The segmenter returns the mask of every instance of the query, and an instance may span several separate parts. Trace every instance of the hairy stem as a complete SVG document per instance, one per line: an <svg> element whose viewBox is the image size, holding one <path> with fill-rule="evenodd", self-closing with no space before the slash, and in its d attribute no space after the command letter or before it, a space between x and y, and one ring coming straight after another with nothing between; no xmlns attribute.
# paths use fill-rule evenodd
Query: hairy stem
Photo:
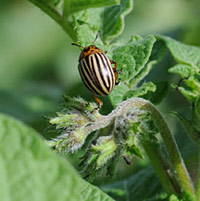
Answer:
<svg viewBox="0 0 200 201"><path fill-rule="evenodd" d="M175 182L173 182L171 178L170 171L169 167L164 163L164 161L161 156L160 152L161 151L156 148L154 144L143 142L145 143L142 143L143 146L145 151L150 159L155 171L157 174L163 187L168 194L173 194L179 192L179 187L177 186L175 186Z"/></svg>
<svg viewBox="0 0 200 201"><path fill-rule="evenodd" d="M151 112L152 118L155 124L160 132L161 135L165 144L166 149L168 153L171 163L177 178L182 191L183 192L187 192L194 196L195 192L193 184L189 175L186 168L181 156L174 138L171 133L168 126L163 117L158 111L152 104L148 102L143 100L140 104L141 104L141 108L142 108Z"/></svg>

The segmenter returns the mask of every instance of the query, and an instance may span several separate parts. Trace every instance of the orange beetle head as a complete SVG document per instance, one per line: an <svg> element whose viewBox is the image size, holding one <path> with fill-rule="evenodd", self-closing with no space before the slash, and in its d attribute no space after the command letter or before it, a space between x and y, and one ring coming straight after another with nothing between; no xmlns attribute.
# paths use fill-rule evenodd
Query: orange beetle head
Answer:
<svg viewBox="0 0 200 201"><path fill-rule="evenodd" d="M84 58L89 55L96 53L102 53L102 49L99 48L94 45L90 45L90 46L85 47L82 51L79 58L79 62Z"/></svg>

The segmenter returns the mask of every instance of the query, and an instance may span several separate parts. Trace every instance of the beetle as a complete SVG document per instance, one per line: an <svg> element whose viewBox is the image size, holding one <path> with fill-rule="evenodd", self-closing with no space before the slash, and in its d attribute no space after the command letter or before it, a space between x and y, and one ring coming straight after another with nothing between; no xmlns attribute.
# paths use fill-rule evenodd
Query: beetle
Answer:
<svg viewBox="0 0 200 201"><path fill-rule="evenodd" d="M117 81L118 75L121 71L119 73L117 70L117 63L113 60L109 60L109 59L106 55L106 51L103 52L103 50L94 45L90 45L86 47L83 47L77 44L73 43L71 44L82 48L83 48L78 61L79 61L78 69L83 82L88 89L92 92L98 104L99 109L103 106L103 102L97 97L100 96L105 96L111 93L115 85L119 85L120 81ZM114 64L114 68L113 69L112 64Z"/></svg>

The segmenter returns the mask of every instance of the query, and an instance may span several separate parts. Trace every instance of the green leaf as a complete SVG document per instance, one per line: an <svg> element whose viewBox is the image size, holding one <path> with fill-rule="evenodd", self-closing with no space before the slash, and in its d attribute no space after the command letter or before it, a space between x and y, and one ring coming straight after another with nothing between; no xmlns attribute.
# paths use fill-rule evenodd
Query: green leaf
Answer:
<svg viewBox="0 0 200 201"><path fill-rule="evenodd" d="M126 64L128 63L129 66L124 69L122 68L125 72L127 71L126 75L127 74L130 75L129 79L132 79L131 82L132 85L136 85L148 72L147 73L146 70L144 70L146 64L147 64L151 54L153 46L155 42L155 37L151 35L144 37L144 39L140 37L139 39L138 36L135 40L135 38L130 41L127 45L120 47L116 48L113 52L113 58L114 58L119 61L122 56L120 55L125 55L125 58L128 58L128 60ZM132 65L132 69L131 66L131 62L133 62ZM152 68L148 68L148 71L151 69ZM132 56L132 60L130 59Z"/></svg>
<svg viewBox="0 0 200 201"><path fill-rule="evenodd" d="M190 102L194 103L196 99L199 95L200 91L200 76L191 66L182 64L178 64L169 69L170 74L171 73L175 73L179 74L182 78L178 85L177 85L173 83L172 86L174 88L178 88L178 89Z"/></svg>
<svg viewBox="0 0 200 201"><path fill-rule="evenodd" d="M79 200L88 201L114 201L111 197L102 192L99 188L92 185L87 182L83 182L81 187L83 188L78 189L78 188L76 189L77 193L80 191L80 195L81 195L79 199ZM70 199L69 201L71 201Z"/></svg>
<svg viewBox="0 0 200 201"><path fill-rule="evenodd" d="M150 60L150 61L154 61L157 60L155 61L160 62L166 54L167 50L167 48L164 42L164 41L159 40L155 40L157 41L155 42L151 53Z"/></svg>
<svg viewBox="0 0 200 201"><path fill-rule="evenodd" d="M197 95L199 94L200 90L200 74L196 73L190 66L186 65L182 65L178 64L180 65L176 65L168 70L170 71L168 72L174 73L178 73L176 74L182 75L180 76L184 79L183 80L187 85L187 86L192 88L192 90L196 91Z"/></svg>
<svg viewBox="0 0 200 201"><path fill-rule="evenodd" d="M113 106L115 107L120 103L123 101L123 97L125 94L129 89L125 84L121 84L117 86L115 86L115 89L113 91L109 96L109 98Z"/></svg>
<svg viewBox="0 0 200 201"><path fill-rule="evenodd" d="M200 48L193 46L187 45L177 41L171 38L163 36L157 36L155 37L159 40L163 40L170 51L172 55L175 59L177 61L182 64L185 64L190 66L197 72L199 72L200 68Z"/></svg>
<svg viewBox="0 0 200 201"><path fill-rule="evenodd" d="M120 78L122 82L130 80L134 75L135 71L135 61L132 55L124 53L117 53L113 55L113 59L117 62L118 68L118 69L122 69L123 71L123 72L120 76Z"/></svg>
<svg viewBox="0 0 200 201"><path fill-rule="evenodd" d="M88 24L80 24L82 25L78 25L76 31L77 36L78 40L78 44L82 45L84 47L88 46L92 44L93 44L94 41L96 37L97 33L98 29L99 31L99 26L94 25L94 27L93 27ZM99 38L95 41L95 45L104 50L105 50L105 47L102 42L100 38L98 37ZM98 15L96 10L96 12L93 16L93 20L94 19L96 15L98 19Z"/></svg>
<svg viewBox="0 0 200 201"><path fill-rule="evenodd" d="M182 93L191 103L194 103L196 99L199 94L199 93L194 90L191 88L187 86L179 86L178 89L178 91ZM172 88L177 89L177 84L172 83Z"/></svg>
<svg viewBox="0 0 200 201"><path fill-rule="evenodd" d="M33 200L42 201L48 200L49 201L61 200L65 201L67 200L72 201L83 200L105 200L109 201L113 200L107 196L96 187L95 187L81 179L72 166L63 157L59 156L54 152L48 148L43 139L32 129L20 122L8 116L1 114L0 117L0 150L1 154L0 159L0 196L2 201L12 200L19 201Z"/></svg>
<svg viewBox="0 0 200 201"><path fill-rule="evenodd" d="M149 92L155 92L156 88L156 86L151 82L147 82L149 83L144 83L142 86L137 88L133 90L129 90L123 97L124 100L128 100L126 99L134 97L139 97L143 96Z"/></svg>
<svg viewBox="0 0 200 201"><path fill-rule="evenodd" d="M78 44L82 45L84 47L92 44L94 41L97 34L100 29L101 23L101 18L102 8L97 8L93 9L89 9L81 11L72 15L71 20L68 20L70 24L75 31L75 32L77 39ZM99 43L102 44L102 43L99 36L98 39L98 41L94 44L99 45Z"/></svg>
<svg viewBox="0 0 200 201"><path fill-rule="evenodd" d="M114 31L115 35L116 36L112 36L109 40L115 37L120 34L123 30L123 23L124 13L127 12L128 7L132 4L130 0L122 0L120 5L116 5L120 2L115 0L116 1L105 1L103 5L103 1L102 0L101 8L90 9L84 10L73 15L73 19L71 23L73 28L74 27L77 31L77 37L80 44L84 46L87 44L88 45L92 44L94 40L96 33L101 30L101 38L104 38L104 34L107 34L107 31ZM87 24L87 30L82 31L78 30L82 27L78 27L84 24ZM95 5L96 7L100 7L99 2L95 4L95 1L93 2L93 0L91 5ZM107 8L102 8L108 5L112 5L111 4L116 6L114 6ZM118 22L122 22L122 26L118 26ZM115 18L112 17L112 13L117 15L116 16ZM89 5L87 8L90 8L90 3L89 4L87 0L87 5ZM103 29L107 27L109 24L108 30ZM85 39L82 35L86 35ZM130 11L133 9L129 7ZM81 39L82 37L84 40L83 42ZM117 23L115 28L114 24ZM78 37L81 36L81 38ZM80 5L83 6L85 5ZM94 33L89 33L92 32Z"/></svg>
<svg viewBox="0 0 200 201"><path fill-rule="evenodd" d="M120 3L120 5L116 5L105 9L102 16L103 16L103 22L102 29L103 41L106 42L110 41L114 38L116 37L123 31L124 27L124 17L132 11L133 7L133 0L121 0Z"/></svg>
<svg viewBox="0 0 200 201"><path fill-rule="evenodd" d="M163 81L163 82L154 83L156 87L156 90L154 91L149 91L143 96L142 97L146 99L151 101L151 102L155 104L159 104L166 96L168 93L169 89L169 85L167 81Z"/></svg>
<svg viewBox="0 0 200 201"><path fill-rule="evenodd" d="M162 188L160 183L153 169L151 168L147 168L143 170L142 170L133 176L129 178L122 181L118 182L108 185L103 186L102 189L117 201L132 200L140 201L149 200L153 201L157 200L164 200L167 196L168 195L164 194L163 193L161 197ZM163 199L160 198L163 197Z"/></svg>
<svg viewBox="0 0 200 201"><path fill-rule="evenodd" d="M73 13L83 10L91 8L96 8L108 6L112 6L120 3L120 0L65 0L64 3L64 13L69 16L70 15Z"/></svg>
<svg viewBox="0 0 200 201"><path fill-rule="evenodd" d="M182 64L178 64L174 66L169 69L169 70L170 73L174 73L179 74L182 78L186 78L194 75L195 74L195 70L190 67L192 66Z"/></svg>
<svg viewBox="0 0 200 201"><path fill-rule="evenodd" d="M156 36L157 39L160 40L164 41L166 45L170 51L175 60L180 63L169 69L169 72L174 73L180 74L182 78L177 85L173 83L172 86L173 88L177 88L190 102L194 103L200 92L200 48L198 47L187 45L165 36Z"/></svg>
<svg viewBox="0 0 200 201"><path fill-rule="evenodd" d="M95 37L95 33L91 30L87 24L84 24L80 25L77 27L77 31L78 43L84 47L89 46L94 41Z"/></svg>
<svg viewBox="0 0 200 201"><path fill-rule="evenodd" d="M159 42L155 43L156 41L154 36L150 35L144 38L137 36L133 36L127 45L122 46L117 48L113 50L113 58L118 64L118 68L124 70L119 76L124 84L120 86L116 86L115 88L109 97L114 107L118 104L123 100L133 97L140 97L151 91L153 93L156 89L155 85L151 81L150 83L146 83L142 86L138 88L136 87L139 82L146 76L153 67L158 62L163 58L165 51L166 53L166 48L163 42ZM161 57L158 52L158 51L160 51Z"/></svg>

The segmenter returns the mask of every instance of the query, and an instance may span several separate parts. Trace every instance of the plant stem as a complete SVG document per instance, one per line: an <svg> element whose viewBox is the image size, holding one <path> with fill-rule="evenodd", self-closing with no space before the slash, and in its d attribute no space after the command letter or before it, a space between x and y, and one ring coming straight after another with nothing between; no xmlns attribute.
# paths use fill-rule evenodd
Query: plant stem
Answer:
<svg viewBox="0 0 200 201"><path fill-rule="evenodd" d="M161 157L160 151L156 148L154 144L150 143L143 142L142 144L144 148L145 151L150 159L155 171L156 172L165 191L169 194L180 193L178 188L180 187L174 185L174 183L170 177L170 171L169 167L165 166L167 165L162 162L164 162Z"/></svg>
<svg viewBox="0 0 200 201"><path fill-rule="evenodd" d="M200 201L200 147L199 145L198 152L198 169L197 178L197 182L196 193L197 201Z"/></svg>
<svg viewBox="0 0 200 201"><path fill-rule="evenodd" d="M77 36L74 30L69 22L67 22L66 18L63 18L62 22L59 23L67 34L71 37L73 41L77 42L78 38L77 40Z"/></svg>
<svg viewBox="0 0 200 201"><path fill-rule="evenodd" d="M171 133L166 122L165 121L163 117L154 106L150 103L147 103L147 102L143 104L142 108L150 111L152 116L152 118L160 133L162 137L164 142L172 165L182 191L183 192L187 192L191 194L191 195L195 195L195 190L193 184L189 175L186 168L181 156L174 138Z"/></svg>

